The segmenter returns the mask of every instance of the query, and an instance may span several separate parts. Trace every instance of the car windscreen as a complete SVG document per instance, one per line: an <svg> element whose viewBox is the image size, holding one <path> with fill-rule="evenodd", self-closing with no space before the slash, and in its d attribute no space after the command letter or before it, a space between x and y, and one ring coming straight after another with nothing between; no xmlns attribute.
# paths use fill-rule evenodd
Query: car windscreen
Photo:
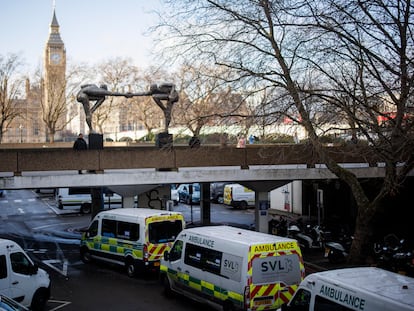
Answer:
<svg viewBox="0 0 414 311"><path fill-rule="evenodd" d="M167 220L168 221L155 222L149 223L148 228L149 235L148 236L149 242L154 244L171 242L175 240L175 239L182 229L182 221L180 220L171 221Z"/></svg>

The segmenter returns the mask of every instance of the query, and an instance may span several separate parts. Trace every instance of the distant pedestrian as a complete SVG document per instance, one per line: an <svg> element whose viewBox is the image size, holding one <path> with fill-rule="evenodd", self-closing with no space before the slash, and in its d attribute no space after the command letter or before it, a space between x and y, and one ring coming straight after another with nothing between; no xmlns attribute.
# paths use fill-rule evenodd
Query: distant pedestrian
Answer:
<svg viewBox="0 0 414 311"><path fill-rule="evenodd" d="M294 143L297 144L299 143L299 140L297 132L295 132L294 135Z"/></svg>
<svg viewBox="0 0 414 311"><path fill-rule="evenodd" d="M238 141L237 146L237 148L245 148L246 146L246 140L244 136L241 136Z"/></svg>
<svg viewBox="0 0 414 311"><path fill-rule="evenodd" d="M255 136L253 136L252 133L249 137L249 144L254 144L255 140Z"/></svg>
<svg viewBox="0 0 414 311"><path fill-rule="evenodd" d="M78 151L83 150L87 150L88 148L87 144L83 137L83 135L81 132L78 136L78 137L74 143L73 148L73 149ZM82 174L82 170L78 170L78 173L81 174Z"/></svg>

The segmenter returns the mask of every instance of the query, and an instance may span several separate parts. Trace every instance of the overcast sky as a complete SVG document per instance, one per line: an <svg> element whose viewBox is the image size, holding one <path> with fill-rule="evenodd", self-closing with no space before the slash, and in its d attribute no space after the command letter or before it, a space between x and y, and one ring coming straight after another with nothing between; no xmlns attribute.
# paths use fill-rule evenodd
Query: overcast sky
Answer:
<svg viewBox="0 0 414 311"><path fill-rule="evenodd" d="M68 60L76 62L84 62L93 63L116 57L129 57L133 59L135 64L139 66L146 66L151 60L151 50L153 46L151 38L145 35L149 27L157 23L156 15L151 12L160 8L160 0L6 0L0 0L0 55L4 56L10 53L18 53L27 65L28 70L33 71L42 64L43 53L49 34L50 24L52 20L54 3L57 18L60 28L61 37L65 45Z"/></svg>

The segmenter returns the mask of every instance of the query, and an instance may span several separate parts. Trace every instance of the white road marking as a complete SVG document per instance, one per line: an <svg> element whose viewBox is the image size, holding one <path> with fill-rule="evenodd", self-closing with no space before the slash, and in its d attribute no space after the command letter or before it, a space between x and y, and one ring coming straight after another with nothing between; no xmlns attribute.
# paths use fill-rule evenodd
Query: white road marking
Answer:
<svg viewBox="0 0 414 311"><path fill-rule="evenodd" d="M72 303L68 301L49 300L48 301L49 303L53 303L60 304L60 305L54 308L50 309L50 311L53 311L58 310Z"/></svg>
<svg viewBox="0 0 414 311"><path fill-rule="evenodd" d="M31 228L34 230L44 229L50 227L58 226L69 225L74 224L74 222L69 222L71 223L63 223L53 224L45 225L37 227Z"/></svg>
<svg viewBox="0 0 414 311"><path fill-rule="evenodd" d="M56 259L51 259L49 260L43 260L42 262L49 266L51 268L62 274L63 276L67 276L68 261L66 259L62 262L62 260ZM61 262L62 264L62 268L61 270L59 269L54 265L52 264L60 264Z"/></svg>

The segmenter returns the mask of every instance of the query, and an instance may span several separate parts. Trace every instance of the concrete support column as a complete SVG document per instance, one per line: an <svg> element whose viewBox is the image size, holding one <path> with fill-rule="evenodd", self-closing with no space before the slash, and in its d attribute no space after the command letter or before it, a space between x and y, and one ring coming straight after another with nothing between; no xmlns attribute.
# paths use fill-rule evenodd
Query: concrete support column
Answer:
<svg viewBox="0 0 414 311"><path fill-rule="evenodd" d="M135 204L134 199L135 199L134 196L130 197L127 197L123 196L122 199L122 207L125 208L130 208L134 207Z"/></svg>
<svg viewBox="0 0 414 311"><path fill-rule="evenodd" d="M256 231L262 232L264 233L268 233L268 210L270 206L269 196L269 192L262 192L256 191L255 194L256 203L255 206L255 221Z"/></svg>
<svg viewBox="0 0 414 311"><path fill-rule="evenodd" d="M104 209L103 189L101 188L103 187L98 187L96 188L91 188L91 218L93 219L98 213Z"/></svg>
<svg viewBox="0 0 414 311"><path fill-rule="evenodd" d="M200 186L200 196L201 194L200 201L200 216L202 225L209 225L211 222L211 212L210 191L210 183L206 182L207 183L201 183Z"/></svg>
<svg viewBox="0 0 414 311"><path fill-rule="evenodd" d="M171 188L169 184L165 184L167 185L162 185L140 194L139 193L138 200L138 207L148 208L155 209L166 210L166 205L171 196Z"/></svg>

